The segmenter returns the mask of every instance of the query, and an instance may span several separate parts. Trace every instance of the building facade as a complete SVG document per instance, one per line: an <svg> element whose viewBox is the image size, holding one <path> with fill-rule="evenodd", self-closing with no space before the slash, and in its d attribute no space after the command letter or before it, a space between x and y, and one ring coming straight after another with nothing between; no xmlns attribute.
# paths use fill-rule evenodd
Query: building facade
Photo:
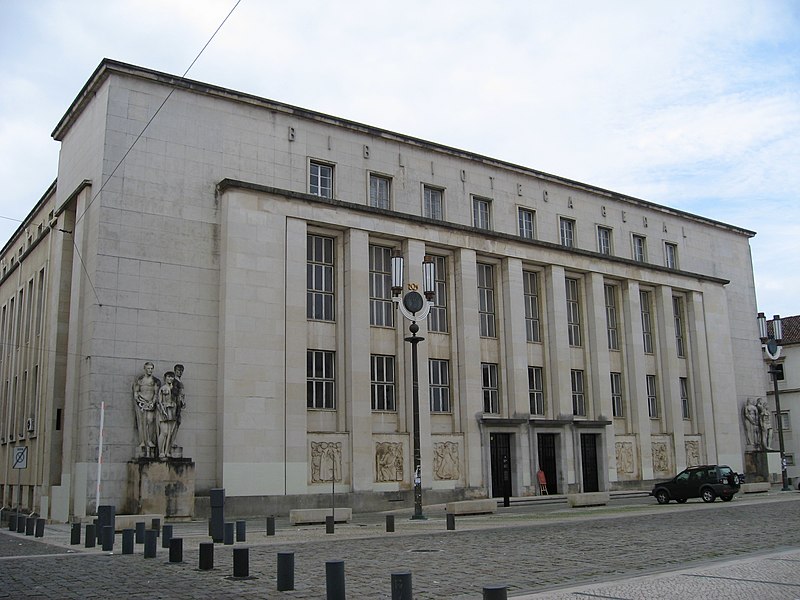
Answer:
<svg viewBox="0 0 800 600"><path fill-rule="evenodd" d="M284 104L104 59L52 133L61 145L57 179L5 247L0 260L0 393L0 449L3 504L21 504L58 521L94 512L97 502L125 505L128 463L140 453L131 387L149 360L158 378L181 362L186 403L176 438L196 467L197 494L221 486L241 514L328 502L332 488L355 508L379 508L410 500L413 483L410 345L404 342L409 327L391 303L391 253L404 254L410 286L420 283L423 258L435 261L435 305L422 327L419 349L421 476L426 502L456 498L534 494L539 466L546 474L550 493L638 488L692 464L722 462L742 470L741 405L764 390L749 239L752 231L498 160ZM28 447L28 469L11 469L11 457L17 447Z"/></svg>

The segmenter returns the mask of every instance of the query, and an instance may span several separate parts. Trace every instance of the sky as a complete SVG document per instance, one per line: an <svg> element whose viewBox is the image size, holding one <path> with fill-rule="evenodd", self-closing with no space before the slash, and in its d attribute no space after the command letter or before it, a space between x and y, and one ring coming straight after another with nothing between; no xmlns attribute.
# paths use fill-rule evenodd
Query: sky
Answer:
<svg viewBox="0 0 800 600"><path fill-rule="evenodd" d="M0 196L0 247L8 239L56 177L59 146L49 134L103 57L183 76L230 11L236 8L187 73L187 77L470 151L661 204L757 232L751 240L758 305L767 315L800 315L800 2L793 0L674 0L668 1L506 0L338 0L84 0L0 0L0 177L5 191Z"/></svg>

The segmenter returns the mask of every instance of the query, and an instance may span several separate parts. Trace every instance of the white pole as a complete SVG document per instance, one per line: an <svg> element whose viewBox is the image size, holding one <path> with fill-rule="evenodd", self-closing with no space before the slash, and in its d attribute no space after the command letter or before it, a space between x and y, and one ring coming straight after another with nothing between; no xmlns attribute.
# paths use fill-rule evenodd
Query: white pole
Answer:
<svg viewBox="0 0 800 600"><path fill-rule="evenodd" d="M102 472L103 434L104 436L104 402L101 402L101 407L99 435L99 443L97 465L96 503L95 510L98 510L100 503L101 476Z"/></svg>

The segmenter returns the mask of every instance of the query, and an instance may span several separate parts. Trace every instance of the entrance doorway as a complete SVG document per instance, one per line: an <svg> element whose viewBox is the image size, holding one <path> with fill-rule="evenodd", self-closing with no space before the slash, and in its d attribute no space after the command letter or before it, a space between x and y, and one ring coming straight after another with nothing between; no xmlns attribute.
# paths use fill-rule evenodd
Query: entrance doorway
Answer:
<svg viewBox="0 0 800 600"><path fill-rule="evenodd" d="M597 434L580 434L581 444L581 458L582 470L583 492L595 492L599 491L598 465L597 450Z"/></svg>
<svg viewBox="0 0 800 600"><path fill-rule="evenodd" d="M556 434L552 433L540 433L537 435L538 445L538 454L539 466L544 472L546 477L548 494L558 494L557 464L556 447Z"/></svg>
<svg viewBox="0 0 800 600"><path fill-rule="evenodd" d="M490 433L491 473L491 496L497 498L512 495L511 482L511 434L505 433Z"/></svg>

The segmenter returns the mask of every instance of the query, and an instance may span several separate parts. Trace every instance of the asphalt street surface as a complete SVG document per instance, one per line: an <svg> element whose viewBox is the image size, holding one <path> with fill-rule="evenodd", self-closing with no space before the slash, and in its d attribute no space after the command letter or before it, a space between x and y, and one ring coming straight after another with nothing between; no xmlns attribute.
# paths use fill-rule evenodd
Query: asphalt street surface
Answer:
<svg viewBox="0 0 800 600"><path fill-rule="evenodd" d="M337 524L333 534L325 533L325 525L293 526L278 518L276 536L265 536L265 519L248 520L246 540L232 545L215 544L213 570L199 570L199 543L209 541L206 522L175 523L173 536L183 539L183 562L169 562L169 550L158 544L157 557L144 559L142 545L136 545L132 555L121 555L121 535L117 534L113 553L69 543L69 525L47 525L43 539L10 532L6 524L0 531L0 598L119 598L140 599L253 598L318 599L326 597L326 562L343 560L347 598L390 599L392 573L411 572L414 599L479 599L484 585L506 585L509 597L554 598L645 598L690 597L694 588L675 585L710 585L703 598L800 598L800 578L786 575L800 567L800 492L776 492L740 496L728 502L657 505L653 498L617 498L607 507L568 508L563 498L539 499L499 508L497 514L456 518L455 530L448 531L443 507L425 507L427 521L410 521L410 511L395 511L395 532L387 533L385 514L356 514L350 524ZM294 552L295 590L276 591L277 553ZM233 548L248 547L248 578L233 578ZM775 588L753 589L749 582L766 582ZM781 553L780 561L767 557ZM692 568L691 574L673 575Z"/></svg>

